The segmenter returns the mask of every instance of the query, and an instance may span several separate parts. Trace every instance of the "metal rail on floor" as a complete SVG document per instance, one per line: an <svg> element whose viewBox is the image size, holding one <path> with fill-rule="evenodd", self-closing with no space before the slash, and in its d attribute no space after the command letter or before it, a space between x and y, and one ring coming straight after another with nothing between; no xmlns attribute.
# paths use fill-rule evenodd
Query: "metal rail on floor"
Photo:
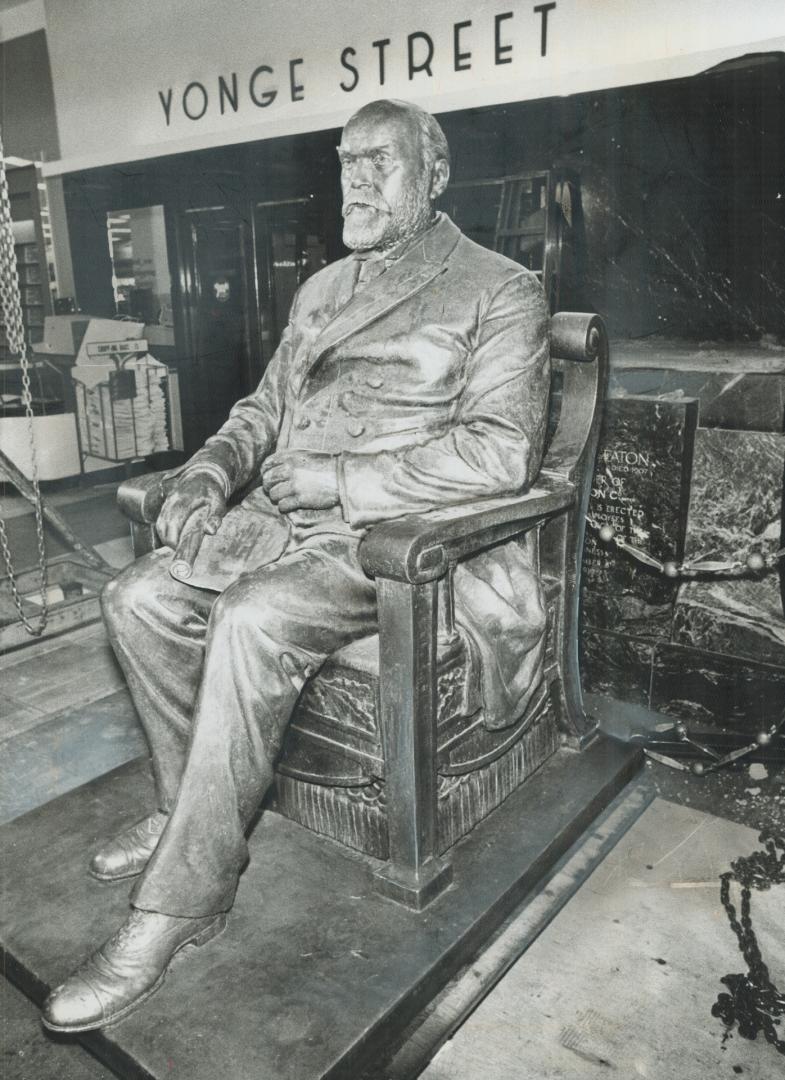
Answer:
<svg viewBox="0 0 785 1080"><path fill-rule="evenodd" d="M547 876L506 921L483 951L455 977L421 1015L410 1025L404 1041L399 1045L382 1073L367 1074L359 1080L378 1080L381 1074L385 1080L414 1080L546 928L635 823L655 798L657 794L640 784L634 784L614 799L586 833L576 841Z"/></svg>

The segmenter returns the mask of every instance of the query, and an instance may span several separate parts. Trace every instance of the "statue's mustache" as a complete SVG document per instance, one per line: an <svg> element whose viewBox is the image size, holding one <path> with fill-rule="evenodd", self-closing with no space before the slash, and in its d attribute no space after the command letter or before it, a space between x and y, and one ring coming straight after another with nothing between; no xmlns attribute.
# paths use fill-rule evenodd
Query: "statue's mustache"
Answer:
<svg viewBox="0 0 785 1080"><path fill-rule="evenodd" d="M389 209L386 205L376 201L372 201L366 198L350 198L343 203L342 214L345 218L349 212L356 207L371 208L384 213L389 213Z"/></svg>

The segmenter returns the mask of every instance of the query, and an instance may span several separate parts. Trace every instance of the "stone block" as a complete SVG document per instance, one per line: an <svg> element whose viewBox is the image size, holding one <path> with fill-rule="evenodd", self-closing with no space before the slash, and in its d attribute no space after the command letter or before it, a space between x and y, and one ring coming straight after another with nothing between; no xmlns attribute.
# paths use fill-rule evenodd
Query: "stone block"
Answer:
<svg viewBox="0 0 785 1080"><path fill-rule="evenodd" d="M779 595L768 580L729 579L725 580L688 582L679 591L673 619L673 642L724 654L785 667L785 624Z"/></svg>
<svg viewBox="0 0 785 1080"><path fill-rule="evenodd" d="M615 370L611 375L610 396L645 395L663 399L693 398L699 401L701 426L781 433L785 425L785 376L781 373L766 373L729 371L717 372L706 371L638 368Z"/></svg>

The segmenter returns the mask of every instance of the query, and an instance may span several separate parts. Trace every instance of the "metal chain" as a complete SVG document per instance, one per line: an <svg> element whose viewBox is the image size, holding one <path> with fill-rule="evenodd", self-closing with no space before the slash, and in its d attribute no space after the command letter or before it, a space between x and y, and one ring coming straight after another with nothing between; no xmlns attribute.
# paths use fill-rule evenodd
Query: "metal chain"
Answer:
<svg viewBox="0 0 785 1080"><path fill-rule="evenodd" d="M606 544L612 544L619 550L623 551L639 562L657 571L667 577L689 579L712 577L733 578L759 574L773 570L781 559L785 558L785 547L767 555L757 551L750 552L745 561L700 560L692 563L686 562L680 564L673 560L662 562L620 537L610 525L602 525L590 515L586 515L586 524L598 534L600 540Z"/></svg>
<svg viewBox="0 0 785 1080"><path fill-rule="evenodd" d="M22 313L18 271L14 249L11 211L2 138L0 132L0 298L5 334L11 351L19 356L22 375L22 399L28 424L28 431L31 459L31 481L34 493L35 521L39 561L41 608L36 626L28 619L23 607L8 541L3 510L0 504L0 545L15 608L27 633L34 637L40 637L46 628L48 620L48 571L46 559L42 501L40 492L33 422L33 415L29 363Z"/></svg>
<svg viewBox="0 0 785 1080"><path fill-rule="evenodd" d="M776 1027L785 1014L785 997L771 980L769 970L761 954L751 919L751 889L767 890L776 884L785 884L785 838L762 832L758 838L765 848L732 863L730 871L721 875L720 898L748 969L747 974L727 974L720 981L728 987L730 993L720 993L711 1013L726 1024L726 1039L735 1022L742 1037L754 1040L760 1030L768 1042L781 1054L785 1055L785 1038L780 1037ZM730 880L736 880L741 887L741 905L740 918L730 898Z"/></svg>

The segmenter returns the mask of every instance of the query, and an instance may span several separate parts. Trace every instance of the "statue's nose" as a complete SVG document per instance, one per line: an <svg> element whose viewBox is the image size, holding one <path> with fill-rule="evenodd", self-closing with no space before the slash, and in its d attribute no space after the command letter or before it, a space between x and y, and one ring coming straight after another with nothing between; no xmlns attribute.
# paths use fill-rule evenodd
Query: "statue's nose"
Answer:
<svg viewBox="0 0 785 1080"><path fill-rule="evenodd" d="M367 160L360 158L352 163L350 178L351 188L366 188L372 186L371 179L371 169L370 164Z"/></svg>

